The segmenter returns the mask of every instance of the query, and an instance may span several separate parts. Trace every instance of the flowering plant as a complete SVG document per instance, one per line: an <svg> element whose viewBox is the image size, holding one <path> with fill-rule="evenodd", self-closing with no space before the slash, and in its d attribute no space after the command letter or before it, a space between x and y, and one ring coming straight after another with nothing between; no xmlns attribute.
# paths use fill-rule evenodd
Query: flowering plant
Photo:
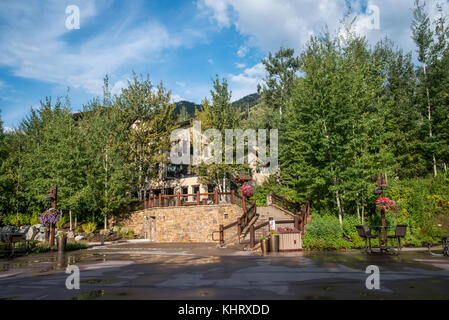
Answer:
<svg viewBox="0 0 449 320"><path fill-rule="evenodd" d="M271 235L269 234L265 236L261 236L260 238L261 242L263 240L270 240L271 239Z"/></svg>
<svg viewBox="0 0 449 320"><path fill-rule="evenodd" d="M387 198L383 197L379 197L376 201L376 207L380 212L382 209L388 212L395 212L397 215L398 213L398 204L395 202Z"/></svg>
<svg viewBox="0 0 449 320"><path fill-rule="evenodd" d="M241 187L241 192L242 196L249 197L251 197L253 195L253 191L254 191L252 187L248 185Z"/></svg>
<svg viewBox="0 0 449 320"><path fill-rule="evenodd" d="M54 224L60 220L60 218L59 214L57 210L52 208L53 209L49 209L39 215L39 219L40 223L48 227L49 225L53 225Z"/></svg>

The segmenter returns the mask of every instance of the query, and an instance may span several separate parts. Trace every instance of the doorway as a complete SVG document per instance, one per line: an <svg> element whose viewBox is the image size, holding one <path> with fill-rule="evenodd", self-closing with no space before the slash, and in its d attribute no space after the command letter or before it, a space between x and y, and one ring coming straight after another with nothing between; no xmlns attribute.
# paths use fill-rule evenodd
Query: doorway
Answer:
<svg viewBox="0 0 449 320"><path fill-rule="evenodd" d="M149 225L150 223L149 230L149 239L151 242L155 242L156 240L156 217L154 216L150 216L149 219Z"/></svg>

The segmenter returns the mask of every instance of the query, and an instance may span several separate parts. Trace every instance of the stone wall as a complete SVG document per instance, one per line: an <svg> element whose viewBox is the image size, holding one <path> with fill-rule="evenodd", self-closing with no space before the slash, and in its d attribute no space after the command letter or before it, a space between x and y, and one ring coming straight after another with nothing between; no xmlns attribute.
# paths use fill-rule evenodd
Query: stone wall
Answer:
<svg viewBox="0 0 449 320"><path fill-rule="evenodd" d="M134 232L134 234L157 242L219 242L212 239L213 232L218 231L220 224L227 225L236 221L243 213L242 209L238 206L234 204L222 204L218 205L196 206L189 206L158 208L151 208L131 213L129 216L118 221L119 225L126 227ZM219 240L219 234L215 233L214 239ZM235 235L237 230L235 226Z"/></svg>

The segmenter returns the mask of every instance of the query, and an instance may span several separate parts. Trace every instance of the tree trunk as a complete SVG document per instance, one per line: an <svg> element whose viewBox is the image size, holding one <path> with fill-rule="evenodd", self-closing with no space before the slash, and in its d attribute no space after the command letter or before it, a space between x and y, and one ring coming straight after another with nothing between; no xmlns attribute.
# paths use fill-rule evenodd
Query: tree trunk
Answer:
<svg viewBox="0 0 449 320"><path fill-rule="evenodd" d="M361 220L362 218L361 223L364 224L364 214L365 208L364 203L364 199L362 199L362 213Z"/></svg>
<svg viewBox="0 0 449 320"><path fill-rule="evenodd" d="M360 215L360 205L358 201L357 202L357 216L359 223L361 219L359 218L361 218Z"/></svg>
<svg viewBox="0 0 449 320"><path fill-rule="evenodd" d="M337 190L336 193L336 198L338 210L339 220L340 224L342 225L343 222L342 211L340 200L339 194Z"/></svg>
<svg viewBox="0 0 449 320"><path fill-rule="evenodd" d="M429 121L429 136L431 139L433 135L432 128L432 124L431 119L432 121L431 110L430 95L428 87L427 87L427 83L426 81L426 86L427 104L427 109L428 113L427 117ZM434 153L432 153L433 163L434 175L436 178L437 174L437 170L436 157ZM423 65L424 76L426 80L427 81L427 75L426 68L426 64Z"/></svg>

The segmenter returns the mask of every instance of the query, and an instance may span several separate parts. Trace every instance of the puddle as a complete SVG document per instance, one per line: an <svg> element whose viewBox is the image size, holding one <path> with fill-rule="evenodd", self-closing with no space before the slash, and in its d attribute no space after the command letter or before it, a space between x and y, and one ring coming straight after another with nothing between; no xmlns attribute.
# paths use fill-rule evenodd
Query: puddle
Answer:
<svg viewBox="0 0 449 320"><path fill-rule="evenodd" d="M79 282L82 284L98 284L106 283L110 283L114 282L110 280L98 279L93 279L89 280L84 280Z"/></svg>
<svg viewBox="0 0 449 320"><path fill-rule="evenodd" d="M95 291L86 292L72 298L72 300L93 300L104 296L105 295L105 291L103 290L93 290Z"/></svg>
<svg viewBox="0 0 449 320"><path fill-rule="evenodd" d="M13 297L8 297L0 298L0 301L13 300L15 300L21 297L17 296L11 296Z"/></svg>

